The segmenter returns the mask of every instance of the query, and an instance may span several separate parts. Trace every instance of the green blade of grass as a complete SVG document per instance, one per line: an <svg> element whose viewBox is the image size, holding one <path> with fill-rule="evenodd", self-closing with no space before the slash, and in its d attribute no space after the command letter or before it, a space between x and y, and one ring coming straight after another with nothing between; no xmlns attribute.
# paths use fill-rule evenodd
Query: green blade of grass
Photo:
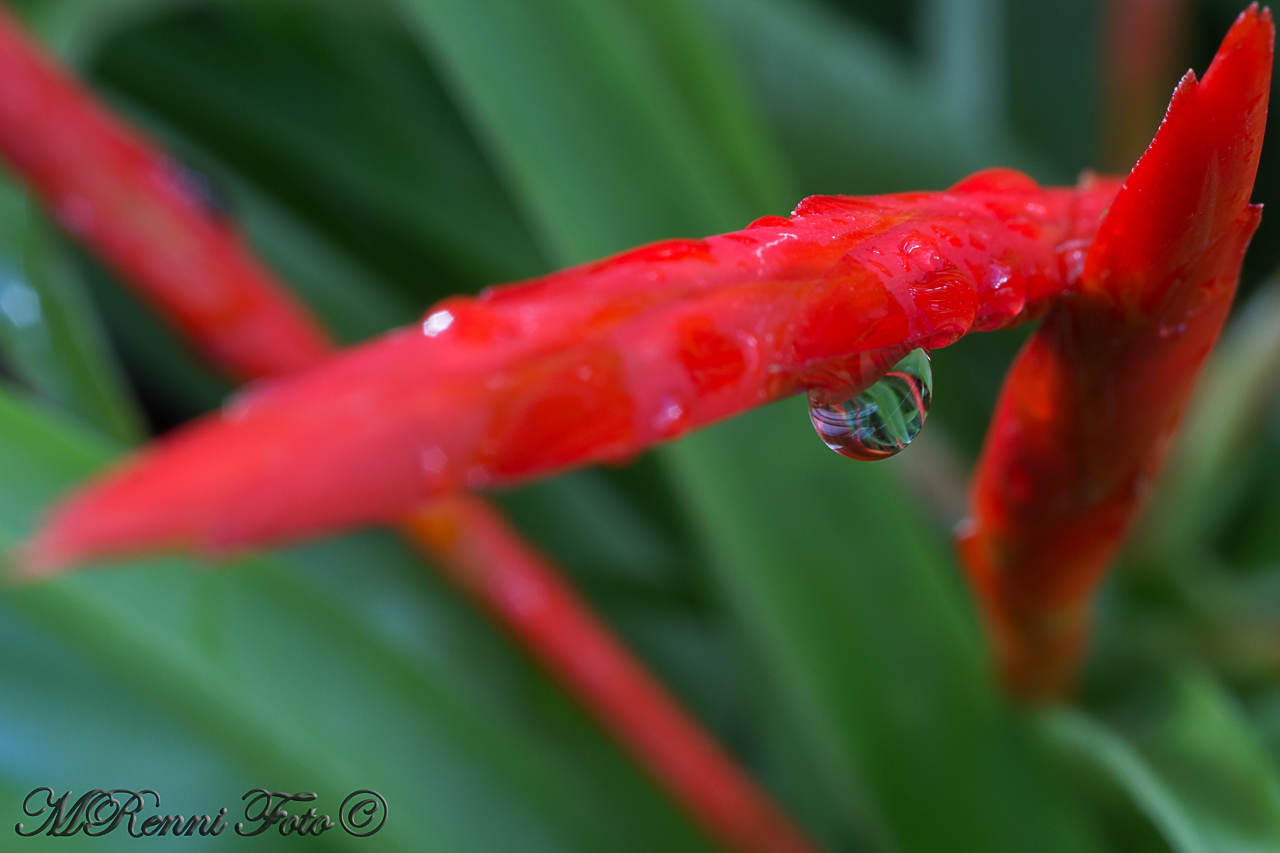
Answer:
<svg viewBox="0 0 1280 853"><path fill-rule="evenodd" d="M404 18L416 32L521 204L547 252L560 264L579 262L645 242L672 236L698 236L743 225L759 214L724 164L733 158L723 156L693 118L693 106L681 98L656 57L618 3L557 0L536 3L480 4L458 1L401 0Z"/></svg>
<svg viewBox="0 0 1280 853"><path fill-rule="evenodd" d="M1236 853L1280 849L1280 781L1273 766L1265 759L1261 744L1234 702L1211 676L1198 671L1184 671L1175 675L1168 700L1128 738L1081 712L1061 708L1045 715L1043 727L1060 748L1079 760L1085 760L1128 795L1134 805L1152 823L1175 853Z"/></svg>
<svg viewBox="0 0 1280 853"><path fill-rule="evenodd" d="M33 208L24 191L0 175L0 351L12 372L45 400L120 441L135 442L141 434L141 420L74 263L41 214Z"/></svg>
<svg viewBox="0 0 1280 853"><path fill-rule="evenodd" d="M1133 550L1146 566L1178 566L1202 556L1225 525L1240 518L1249 470L1256 466L1260 435L1280 389L1280 293L1280 283L1273 281L1261 288L1241 310L1208 360L1150 509L1146 513ZM1274 524L1255 525L1270 539ZM1243 508L1257 514L1257 506Z"/></svg>
<svg viewBox="0 0 1280 853"><path fill-rule="evenodd" d="M702 0L728 40L805 193L870 193L943 188L976 169L992 165L1021 167L1044 179L1064 176L1027 156L1000 128L973 126L985 116L954 111L943 100L944 92L932 87L925 67L916 65L900 50L826 8L811 3L770 0Z"/></svg>

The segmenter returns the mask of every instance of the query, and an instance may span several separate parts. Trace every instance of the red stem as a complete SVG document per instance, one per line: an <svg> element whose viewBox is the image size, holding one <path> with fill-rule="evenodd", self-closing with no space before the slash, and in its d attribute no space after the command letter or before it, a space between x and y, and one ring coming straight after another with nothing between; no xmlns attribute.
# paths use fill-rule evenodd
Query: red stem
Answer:
<svg viewBox="0 0 1280 853"><path fill-rule="evenodd" d="M62 226L156 307L212 362L242 381L291 371L320 361L328 351L327 337L301 306L201 204L177 164L107 112L80 84L59 69L0 6L0 154L47 207Z"/></svg>
<svg viewBox="0 0 1280 853"><path fill-rule="evenodd" d="M85 244L219 367L240 380L286 373L321 361L329 352L327 338L301 305L244 248L231 231L204 210L172 161L110 114L75 81L48 60L0 6L0 153L73 236ZM531 548L497 511L479 498L458 494L412 511L399 526L408 539L434 557L452 580L474 597L565 686L702 826L730 849L750 853L801 853L818 850L618 640L544 558Z"/></svg>

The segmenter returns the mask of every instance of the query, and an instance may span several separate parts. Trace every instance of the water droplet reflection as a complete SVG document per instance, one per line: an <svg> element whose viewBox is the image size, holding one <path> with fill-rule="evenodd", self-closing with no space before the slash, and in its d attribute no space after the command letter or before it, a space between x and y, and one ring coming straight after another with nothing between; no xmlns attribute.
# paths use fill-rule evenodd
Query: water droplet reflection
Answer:
<svg viewBox="0 0 1280 853"><path fill-rule="evenodd" d="M815 392L810 392L809 406L811 421L823 442L832 450L851 459L872 461L894 456L914 440L922 428L931 402L932 378L929 353L923 349L916 349L901 360L874 385L852 399L838 404L819 403Z"/></svg>
<svg viewBox="0 0 1280 853"><path fill-rule="evenodd" d="M441 309L431 314L423 321L423 334L429 337L435 337L445 331L452 325L454 318L450 311Z"/></svg>

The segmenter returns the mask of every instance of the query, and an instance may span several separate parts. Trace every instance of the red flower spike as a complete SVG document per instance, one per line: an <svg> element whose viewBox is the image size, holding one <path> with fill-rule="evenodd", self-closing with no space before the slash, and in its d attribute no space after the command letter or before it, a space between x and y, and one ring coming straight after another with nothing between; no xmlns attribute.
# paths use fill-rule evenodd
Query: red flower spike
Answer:
<svg viewBox="0 0 1280 853"><path fill-rule="evenodd" d="M44 201L63 228L84 243L149 302L166 305L166 314L209 360L244 380L287 372L319 362L327 352L327 341L302 307L257 264L230 231L201 209L182 170L103 109L89 93L45 56L0 5L0 154Z"/></svg>
<svg viewBox="0 0 1280 853"><path fill-rule="evenodd" d="M1180 83L1154 141L1124 183L1089 252L1078 294L1055 305L1009 372L972 486L972 519L960 537L960 551L979 594L1011 688L1026 696L1061 693L1075 670L1086 632L1091 594L1116 553L1165 456L1202 363L1215 342L1230 306L1245 248L1259 220L1260 208L1248 204L1262 144L1275 35L1269 11L1254 6L1238 18L1201 83L1189 72Z"/></svg>
<svg viewBox="0 0 1280 853"><path fill-rule="evenodd" d="M822 388L833 402L855 396L913 348L946 346L969 330L995 328L1038 316L1078 283L1084 253L1118 183L1092 177L1074 189L1043 189L1016 171L994 170L971 177L948 192L805 199L789 220L766 220L739 232L698 240L671 240L539 279L440 302L421 324L354 349L300 376L268 383L110 472L59 508L25 553L27 572L49 571L92 556L189 546L216 551L393 519L424 498L468 487L509 485L581 464L625 458L656 442L807 388Z"/></svg>

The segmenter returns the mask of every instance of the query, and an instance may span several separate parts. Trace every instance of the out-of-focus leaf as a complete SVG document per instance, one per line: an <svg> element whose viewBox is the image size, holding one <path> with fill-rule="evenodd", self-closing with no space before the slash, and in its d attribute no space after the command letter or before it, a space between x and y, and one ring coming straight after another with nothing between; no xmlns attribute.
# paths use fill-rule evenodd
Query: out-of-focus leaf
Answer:
<svg viewBox="0 0 1280 853"><path fill-rule="evenodd" d="M154 312L91 259L80 255L80 264L88 289L153 423L153 428L164 429L204 412L217 408L235 387L211 367L174 331L165 325Z"/></svg>
<svg viewBox="0 0 1280 853"><path fill-rule="evenodd" d="M751 96L729 50L705 8L682 0L624 0L626 12L644 28L649 48L656 53L664 73L719 158L756 212L791 209L798 199L790 169L765 125L759 105Z"/></svg>
<svg viewBox="0 0 1280 853"><path fill-rule="evenodd" d="M0 669L4 674L4 689L0 694L0 797L6 805L5 816L24 823L28 833L41 825L48 813L33 820L22 815L21 804L28 793L40 785L73 791L73 799L94 788L131 786L158 789L164 813L215 814L223 806L235 811L248 774L219 744L180 724L153 695L104 666L16 605L7 594L0 596ZM18 842L56 851L76 850L127 851L137 844L123 826L105 837L39 838ZM225 844L234 831L228 828L220 839L183 839L181 843L212 849L214 843Z"/></svg>
<svg viewBox="0 0 1280 853"><path fill-rule="evenodd" d="M386 796L393 815L379 835L379 849L487 851L534 850L705 850L695 832L545 679L446 592L422 577L410 557L348 539L343 546L312 545L281 560L249 559L218 572L194 572L189 562L170 560L42 582L0 595L0 608L15 613L50 644L70 649L64 687L75 686L88 714L94 678L104 678L146 702L194 751L215 752L225 764L207 780L186 782L196 807L229 805L250 787L318 791L334 809L351 788L370 787ZM6 546L31 529L42 504L109 456L107 449L53 420L0 397L0 538ZM68 753L77 741L62 742L36 711L43 703L67 701L46 695L58 678L5 683L0 722L24 727L25 758L0 751L0 775L11 787L128 785L136 781L109 778L118 751L150 756L138 785L161 786L174 772L173 757L125 736L146 733L130 727L88 756ZM79 768L72 782L44 777L54 767ZM323 840L354 848L362 843L336 832ZM303 575L288 563L320 570Z"/></svg>
<svg viewBox="0 0 1280 853"><path fill-rule="evenodd" d="M518 198L548 255L561 264L578 262L666 236L698 236L742 226L760 213L728 169L745 151L766 150L763 143L736 147L734 156L720 153L693 115L694 105L683 100L657 57L617 2L580 3L573 0L479 4L457 0L401 0L404 17L423 40L438 69ZM679 49L686 58L696 47Z"/></svg>
<svg viewBox="0 0 1280 853"><path fill-rule="evenodd" d="M976 148L997 145L1002 137L1007 135L1003 38L1005 4L991 0L924 0L919 11L921 50L930 87L938 100L939 114L951 125L969 134L968 144Z"/></svg>
<svg viewBox="0 0 1280 853"><path fill-rule="evenodd" d="M8 367L44 399L120 441L135 441L141 433L140 419L73 262L38 211L33 210L23 191L0 175L0 350Z"/></svg>
<svg viewBox="0 0 1280 853"><path fill-rule="evenodd" d="M1081 712L1061 708L1047 714L1043 726L1060 748L1092 762L1100 772L1127 793L1135 806L1151 821L1176 853L1280 850L1280 783L1258 740L1234 702L1210 676L1199 672L1183 672L1176 677L1168 701L1128 739Z"/></svg>
<svg viewBox="0 0 1280 853"><path fill-rule="evenodd" d="M279 2L236 6L175 17L129 31L105 45L93 68L95 79L166 126L185 135L281 203L314 222L422 304L446 294L539 273L545 266L519 216L413 43L379 5Z"/></svg>
<svg viewBox="0 0 1280 853"><path fill-rule="evenodd" d="M894 486L893 463L853 464L832 455L810 432L801 400L765 408L684 440L671 450L672 466L731 605L763 661L771 687L794 716L827 782L844 802L861 804L861 817L903 851L1083 850L1082 830L1049 781L1018 718L1004 708L982 655L980 639L943 547Z"/></svg>
<svg viewBox="0 0 1280 853"><path fill-rule="evenodd" d="M1073 181L1081 169L1100 167L1098 160L1100 131L1099 81L1102 3L1091 0L1068 0L1047 4L1031 0L1008 2L1004 45L1007 58L1011 124L1018 137L1054 166L1052 174L1043 177L1057 181ZM1150 126L1153 137L1159 121Z"/></svg>
<svg viewBox="0 0 1280 853"><path fill-rule="evenodd" d="M840 787L831 784L823 771L825 760L814 752L814 739L804 737L796 716L788 709L789 701L775 690L771 679L759 673L752 673L755 677L746 680L756 689L751 696L750 709L753 727L754 768L762 780L803 824L824 849L832 851L876 851L894 848L883 838L883 829L875 818L862 810L859 802L846 799Z"/></svg>
<svg viewBox="0 0 1280 853"><path fill-rule="evenodd" d="M1178 853L1209 853L1193 824L1185 813L1176 795L1146 762L1138 750L1114 732L1081 712L1061 709L1045 717L1045 730L1062 748L1087 755L1099 768L1127 791L1135 804L1159 829L1171 848Z"/></svg>
<svg viewBox="0 0 1280 853"><path fill-rule="evenodd" d="M1176 564L1203 553L1210 539L1234 516L1246 482L1245 469L1257 450L1266 414L1273 409L1280 379L1280 282L1274 281L1254 295L1237 316L1210 357L1152 505L1144 520L1137 550L1148 565Z"/></svg>
<svg viewBox="0 0 1280 853"><path fill-rule="evenodd" d="M271 197L239 180L231 188L235 201L239 224L262 259L315 311L323 325L342 343L355 343L413 321L428 307L405 296L341 245L329 239L311 224Z"/></svg>
<svg viewBox="0 0 1280 853"><path fill-rule="evenodd" d="M184 6L193 6L206 0L7 0L21 16L26 24L37 33L45 43L65 61L78 66L88 59L101 42L116 32L131 25L135 25L151 16Z"/></svg>
<svg viewBox="0 0 1280 853"><path fill-rule="evenodd" d="M608 579L642 588L658 588L675 581L676 545L663 532L645 518L606 474L598 469L574 472L529 486L503 496L504 507L540 540L542 545L554 551L585 580L605 574Z"/></svg>
<svg viewBox="0 0 1280 853"><path fill-rule="evenodd" d="M949 111L924 68L915 66L901 50L828 10L802 2L770 0L703 0L726 36L800 182L802 193L870 193L946 187L974 169L996 164L1028 168L1041 179L1060 177L1052 170L1031 162L994 128L971 126L977 116Z"/></svg>

